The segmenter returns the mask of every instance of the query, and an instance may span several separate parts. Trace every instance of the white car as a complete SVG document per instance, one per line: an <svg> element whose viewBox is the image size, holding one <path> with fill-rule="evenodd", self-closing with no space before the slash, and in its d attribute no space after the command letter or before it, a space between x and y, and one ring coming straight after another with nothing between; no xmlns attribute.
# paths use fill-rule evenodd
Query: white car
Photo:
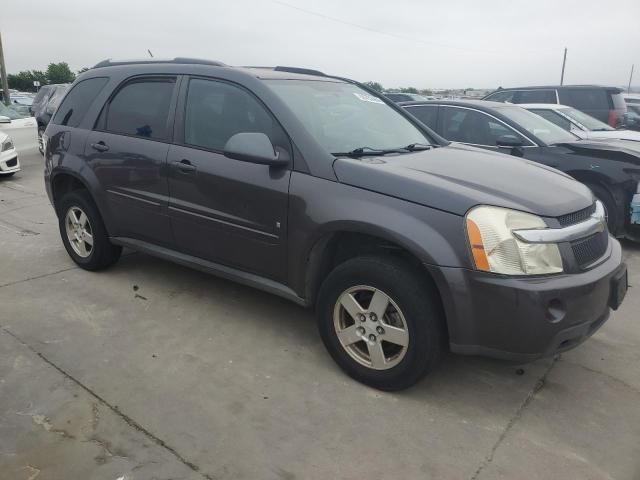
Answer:
<svg viewBox="0 0 640 480"><path fill-rule="evenodd" d="M0 102L0 131L10 136L13 140L16 149L21 152L37 150L38 146L37 125L35 118L18 113L12 108L6 106Z"/></svg>
<svg viewBox="0 0 640 480"><path fill-rule="evenodd" d="M640 132L623 129L616 129L585 113L572 107L558 104L520 104L518 105L538 115L583 139L598 140L618 139L625 140L640 141Z"/></svg>
<svg viewBox="0 0 640 480"><path fill-rule="evenodd" d="M11 138L0 130L0 176L10 176L20 170L20 165L17 152Z"/></svg>

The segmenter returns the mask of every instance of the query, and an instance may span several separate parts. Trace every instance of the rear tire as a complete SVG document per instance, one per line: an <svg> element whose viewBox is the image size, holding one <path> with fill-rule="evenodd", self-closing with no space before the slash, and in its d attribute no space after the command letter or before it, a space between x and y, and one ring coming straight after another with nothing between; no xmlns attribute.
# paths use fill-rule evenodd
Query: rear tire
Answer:
<svg viewBox="0 0 640 480"><path fill-rule="evenodd" d="M318 326L322 340L334 360L352 378L377 389L388 391L394 391L408 388L436 367L445 349L445 332L444 317L436 290L418 270L400 259L377 257L356 257L338 266L327 276L321 287L316 308Z"/></svg>
<svg viewBox="0 0 640 480"><path fill-rule="evenodd" d="M123 247L114 245L110 241L100 214L90 195L85 190L75 190L65 195L56 207L59 217L59 229L63 243L68 253L74 262L82 268L92 271L106 268L118 261Z"/></svg>
<svg viewBox="0 0 640 480"><path fill-rule="evenodd" d="M608 229L612 235L616 235L621 226L619 221L623 218L616 205L612 195L606 188L596 184L591 184L587 183L586 186L590 188L595 197L604 205Z"/></svg>
<svg viewBox="0 0 640 480"><path fill-rule="evenodd" d="M44 155L43 135L45 131L45 128L39 126L37 131L38 139L38 149L41 155Z"/></svg>

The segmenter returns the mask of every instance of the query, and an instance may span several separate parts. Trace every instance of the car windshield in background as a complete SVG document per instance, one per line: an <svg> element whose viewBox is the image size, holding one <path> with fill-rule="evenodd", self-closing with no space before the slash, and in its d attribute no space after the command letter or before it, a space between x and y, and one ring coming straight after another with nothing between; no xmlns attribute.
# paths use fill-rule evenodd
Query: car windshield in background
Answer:
<svg viewBox="0 0 640 480"><path fill-rule="evenodd" d="M565 115L571 119L585 126L588 130L595 131L604 131L615 130L605 123L581 111L570 107L565 108L561 108L560 111Z"/></svg>
<svg viewBox="0 0 640 480"><path fill-rule="evenodd" d="M265 80L271 88L290 108L306 128L327 152L336 153L349 152L365 147L371 150L390 150L403 148L412 144L433 144L431 140L402 115L396 111L379 98L352 84L328 81Z"/></svg>
<svg viewBox="0 0 640 480"><path fill-rule="evenodd" d="M580 138L543 118L522 108L512 106L496 107L497 111L530 133L549 145L568 142L574 142Z"/></svg>
<svg viewBox="0 0 640 480"><path fill-rule="evenodd" d="M0 116L8 117L12 120L22 119L28 117L29 115L24 113L20 113L13 108L14 107L9 107L0 102Z"/></svg>

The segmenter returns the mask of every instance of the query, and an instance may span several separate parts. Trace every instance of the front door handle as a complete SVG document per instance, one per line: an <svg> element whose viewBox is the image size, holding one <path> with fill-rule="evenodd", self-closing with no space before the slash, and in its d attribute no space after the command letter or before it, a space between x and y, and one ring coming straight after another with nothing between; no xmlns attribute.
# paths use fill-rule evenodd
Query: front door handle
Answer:
<svg viewBox="0 0 640 480"><path fill-rule="evenodd" d="M184 159L180 161L176 161L172 162L172 167L179 170L184 173L187 173L192 172L196 170L196 166L192 164L189 160Z"/></svg>
<svg viewBox="0 0 640 480"><path fill-rule="evenodd" d="M99 142L90 144L92 145L90 146L95 150L101 152L105 152L109 150L109 147L102 141Z"/></svg>

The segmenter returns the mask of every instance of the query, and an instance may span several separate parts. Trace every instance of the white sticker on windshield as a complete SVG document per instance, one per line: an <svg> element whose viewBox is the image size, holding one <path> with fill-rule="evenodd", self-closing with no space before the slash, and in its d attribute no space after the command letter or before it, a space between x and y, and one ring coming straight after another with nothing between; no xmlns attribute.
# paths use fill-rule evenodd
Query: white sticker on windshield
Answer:
<svg viewBox="0 0 640 480"><path fill-rule="evenodd" d="M365 93L365 94L354 92L353 94L359 99L363 101L372 103L383 104L385 103L380 99L374 96Z"/></svg>

